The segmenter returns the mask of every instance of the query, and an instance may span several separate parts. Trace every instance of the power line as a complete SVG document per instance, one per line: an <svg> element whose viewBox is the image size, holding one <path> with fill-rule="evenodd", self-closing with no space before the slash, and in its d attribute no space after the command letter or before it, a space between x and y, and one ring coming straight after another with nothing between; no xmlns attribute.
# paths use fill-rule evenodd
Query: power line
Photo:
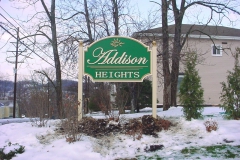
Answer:
<svg viewBox="0 0 240 160"><path fill-rule="evenodd" d="M41 56L31 49L26 45L19 40L19 42L25 46L26 47L32 52L40 58L49 64L53 67L56 67L53 65L49 62L43 58ZM18 39L12 34L5 28L1 25L0 25L3 29L9 33L10 35L16 39ZM1 16L14 27L15 27L16 30L16 27L4 16L0 13ZM44 51L37 46L40 50L52 60L54 60L46 54L45 53ZM15 22L19 25L5 10L0 6ZM31 40L29 41L32 43L33 43ZM21 33L25 36L22 32ZM30 37L26 38L29 39L29 38Z"/></svg>
<svg viewBox="0 0 240 160"><path fill-rule="evenodd" d="M40 58L50 65L54 67L51 63L47 61L36 53L35 52L35 51L30 48L26 45L20 41L19 42L26 47L32 52ZM7 32L14 38L17 39L15 36L16 35L14 35L10 32L4 27L0 24L0 28L1 27Z"/></svg>
<svg viewBox="0 0 240 160"><path fill-rule="evenodd" d="M17 25L19 26L28 34L25 29L13 18L0 6L1 9L4 10L5 13L8 14L11 19L15 21L15 23L19 24ZM14 24L11 22L4 16L0 13L1 16L10 24L14 27L15 27L15 30L16 28ZM43 51L40 47L35 45L41 52L42 50L42 54L43 53L52 60L53 60L52 57L51 57L44 52L46 51ZM30 36L28 35L26 36L23 32L20 31L21 34L25 36L26 38L27 37L27 39L33 44L35 43L28 37L27 36Z"/></svg>
<svg viewBox="0 0 240 160"><path fill-rule="evenodd" d="M18 27L19 25L21 29L22 27L23 31L25 31L27 34L28 35L27 31L12 17L5 9L0 6L0 8L14 21L17 25L18 23ZM45 54L45 53L41 48L37 46L41 51L51 59L53 60L52 57L48 56L50 55ZM20 31L20 33L26 37L23 32ZM4 17L6 20L14 26L14 25L10 22ZM34 44L34 43L31 39L30 42ZM29 37L26 38L29 39ZM1 15L3 16L2 13Z"/></svg>
<svg viewBox="0 0 240 160"><path fill-rule="evenodd" d="M19 40L19 42L29 49L29 50L40 58L47 63L53 67L56 67L53 65L38 54L33 50ZM0 24L0 28L1 27L13 37L16 39L17 39L15 36L4 27ZM16 29L15 25L10 22L7 18L0 13L0 15ZM65 73L64 71L60 71L63 73L68 76L71 76L69 77L76 78L72 75L69 75L69 73ZM5 11L0 5L0 8L2 8L2 11L3 9L22 29L21 25L18 24L20 23L18 23ZM42 49L37 46L40 50L41 51L46 55L52 60L54 60L50 57L48 56L50 55L45 54L45 53ZM35 43L30 40L30 42L34 44ZM25 36L22 32L20 33L23 34ZM29 37L26 38L29 39ZM26 32L24 29L23 30Z"/></svg>
<svg viewBox="0 0 240 160"><path fill-rule="evenodd" d="M16 98L17 84L17 65L18 61L19 47L19 28L17 28L17 35L16 50L16 58L15 65L14 74L15 74L14 78L15 76L14 81L14 96L13 111L13 118L16 118L16 114L15 116L16 112Z"/></svg>
<svg viewBox="0 0 240 160"><path fill-rule="evenodd" d="M19 42L25 46L29 49L30 49L30 51L46 62L52 66L53 68L54 66L52 64L43 58L41 56L31 49L26 45L20 41ZM16 29L15 25L10 22L7 18L0 13L1 16L6 20L8 20L6 21L10 24ZM42 52L43 53L46 55L52 60L54 60L50 57L49 57L50 56L46 54L42 49L37 46L37 48L39 48ZM15 22L19 25L5 10L0 6ZM12 34L10 34L10 32L5 29L4 30L6 31L11 35L16 39L16 37ZM30 41L33 45L35 43L30 40ZM31 54L30 52L28 56ZM21 33L25 36L22 32ZM26 38L29 39L29 37Z"/></svg>

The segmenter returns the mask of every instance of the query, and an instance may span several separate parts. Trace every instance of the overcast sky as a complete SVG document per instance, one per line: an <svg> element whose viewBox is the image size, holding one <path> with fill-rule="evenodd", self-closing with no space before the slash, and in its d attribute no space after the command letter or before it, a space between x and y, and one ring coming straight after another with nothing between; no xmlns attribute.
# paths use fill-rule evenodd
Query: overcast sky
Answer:
<svg viewBox="0 0 240 160"><path fill-rule="evenodd" d="M11 57L12 55L12 58L8 58L9 61L15 61L14 54L11 52L6 52L9 51L14 51L15 49L14 45L10 43L11 42L15 42L16 40L12 38L6 46L4 48L0 48L0 78L4 76L4 78L10 80L14 81L14 74L13 69L15 65L13 64L15 63L10 63L6 62L6 57ZM45 63L44 61L39 58L34 56L33 59L29 59L23 63L18 64L18 75L19 79L30 75L30 72L33 72L33 70L37 70L46 68L50 67L50 65ZM12 7L14 4L6 0L2 0L1 2L0 0L0 13L12 22L18 28L18 24L12 20L11 16L12 17L16 18L17 17L21 18L25 17L30 13L32 12L32 9L27 9L29 10L23 12ZM198 18L198 21L202 22L206 21L208 16L206 10L205 10L199 7L194 7L192 8L186 12L186 15L184 19L184 23L190 23L188 24L197 23L196 18ZM155 3L153 3L148 0L131 0L132 5L136 5L139 7L139 11L146 17L150 9L156 8L158 5ZM231 24L227 19L223 19L223 25L228 27L239 28L240 30L240 17L233 13L227 13L228 17L232 20L238 22ZM5 35L1 35L0 43L0 47L2 47L5 42L11 37L8 33L3 34ZM0 15L0 22L5 22L4 18ZM24 57L19 56L19 61L21 61ZM22 50L24 50L24 47L22 47ZM54 64L53 62L50 63Z"/></svg>

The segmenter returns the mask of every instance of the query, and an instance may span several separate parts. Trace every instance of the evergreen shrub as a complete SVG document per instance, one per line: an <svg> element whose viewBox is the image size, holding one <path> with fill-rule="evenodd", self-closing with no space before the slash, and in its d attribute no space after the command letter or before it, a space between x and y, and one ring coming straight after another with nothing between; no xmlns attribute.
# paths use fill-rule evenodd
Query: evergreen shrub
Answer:
<svg viewBox="0 0 240 160"><path fill-rule="evenodd" d="M180 85L179 98L181 105L183 105L183 111L184 115L186 118L186 120L191 120L191 118L197 119L202 117L203 105L204 101L203 96L204 91L202 87L201 86L201 81L200 77L196 68L197 62L197 54L194 52L190 52L186 54L185 72L184 77Z"/></svg>
<svg viewBox="0 0 240 160"><path fill-rule="evenodd" d="M226 111L227 118L239 119L240 117L240 68L239 64L238 55L240 52L240 48L236 48L236 53L234 57L235 59L235 64L233 70L234 71L228 71L227 82L221 82L222 88L222 90L220 98L222 103L224 103L220 106Z"/></svg>

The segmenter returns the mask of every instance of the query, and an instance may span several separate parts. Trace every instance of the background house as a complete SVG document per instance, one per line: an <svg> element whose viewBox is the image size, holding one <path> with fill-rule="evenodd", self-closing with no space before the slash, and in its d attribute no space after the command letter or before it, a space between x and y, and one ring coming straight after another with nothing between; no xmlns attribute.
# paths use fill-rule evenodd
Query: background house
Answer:
<svg viewBox="0 0 240 160"><path fill-rule="evenodd" d="M221 86L220 82L226 81L227 71L233 69L234 65L234 58L233 56L237 47L240 47L240 29L237 29L219 26L196 25L182 24L182 38L188 36L187 40L182 50L181 55L179 82L179 85L184 75L183 65L184 59L184 54L188 51L195 51L199 56L199 61L197 67L199 74L201 78L202 87L204 88L204 99L206 105L217 105L221 103L219 98L221 90ZM162 27L158 28L152 29L134 33L133 37L149 45L153 40L157 41L158 45L158 52L160 55L162 50L161 45ZM160 104L164 103L163 102L163 91L161 73L162 72L161 65L161 55L158 59L159 67L158 65L159 71L159 80L158 99ZM174 34L174 25L169 25L170 47Z"/></svg>
<svg viewBox="0 0 240 160"><path fill-rule="evenodd" d="M13 104L12 100L0 100L0 119L5 118L13 117ZM19 108L17 103L16 107L16 111L15 114L16 112L16 117L18 117L19 113Z"/></svg>

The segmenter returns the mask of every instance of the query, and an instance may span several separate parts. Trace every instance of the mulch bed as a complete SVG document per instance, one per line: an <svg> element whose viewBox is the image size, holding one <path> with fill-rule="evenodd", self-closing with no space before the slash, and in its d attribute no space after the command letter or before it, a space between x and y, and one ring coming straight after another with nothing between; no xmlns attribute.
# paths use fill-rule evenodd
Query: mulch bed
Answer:
<svg viewBox="0 0 240 160"><path fill-rule="evenodd" d="M128 134L140 139L142 135L142 134L147 135L157 136L156 132L160 132L162 129L166 130L172 125L170 121L159 118L156 119L149 115L144 115L143 117L139 118L130 119L126 122L122 123L113 121L108 119L95 119L91 117L84 117L79 123L79 129L78 127L79 132L83 133L89 136L95 137L99 137L106 136L110 134L114 134L119 133Z"/></svg>

